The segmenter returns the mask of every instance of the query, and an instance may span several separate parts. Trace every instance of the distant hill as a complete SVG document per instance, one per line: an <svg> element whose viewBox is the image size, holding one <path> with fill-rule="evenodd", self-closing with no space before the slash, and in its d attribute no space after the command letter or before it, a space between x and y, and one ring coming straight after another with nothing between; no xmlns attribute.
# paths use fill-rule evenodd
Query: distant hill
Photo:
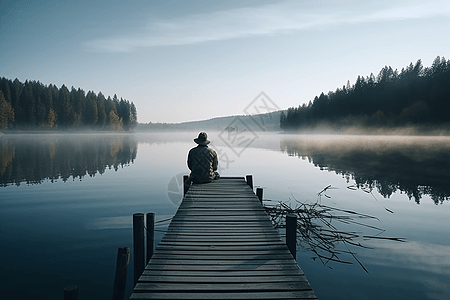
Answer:
<svg viewBox="0 0 450 300"><path fill-rule="evenodd" d="M269 113L252 115L241 115L220 117L204 120L179 123L139 123L134 130L135 132L158 131L192 131L196 130L212 131L235 130L240 131L244 130L261 131L280 131L280 117L283 111L282 110Z"/></svg>

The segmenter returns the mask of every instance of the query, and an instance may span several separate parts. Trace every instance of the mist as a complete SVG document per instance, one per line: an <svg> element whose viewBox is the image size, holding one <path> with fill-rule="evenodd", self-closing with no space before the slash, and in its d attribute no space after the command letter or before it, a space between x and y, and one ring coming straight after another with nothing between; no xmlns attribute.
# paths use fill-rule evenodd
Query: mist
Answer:
<svg viewBox="0 0 450 300"><path fill-rule="evenodd" d="M339 174L346 178L348 182L354 180L358 188L376 189L382 195L388 198L398 190L406 193L410 199L414 199L419 204L423 195L430 195L436 205L450 199L450 188L447 184L450 180L450 137L379 135L291 135L280 141L280 150L291 156L295 156L308 161L321 169Z"/></svg>

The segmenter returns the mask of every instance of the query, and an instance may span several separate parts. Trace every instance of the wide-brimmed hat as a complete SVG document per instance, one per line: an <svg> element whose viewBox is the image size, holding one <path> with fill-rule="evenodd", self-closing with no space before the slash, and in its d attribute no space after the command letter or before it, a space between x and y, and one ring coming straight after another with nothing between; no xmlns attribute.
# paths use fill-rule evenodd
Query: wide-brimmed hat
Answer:
<svg viewBox="0 0 450 300"><path fill-rule="evenodd" d="M200 145L207 145L211 142L207 139L207 134L204 132L200 132L197 139L196 137L193 141Z"/></svg>

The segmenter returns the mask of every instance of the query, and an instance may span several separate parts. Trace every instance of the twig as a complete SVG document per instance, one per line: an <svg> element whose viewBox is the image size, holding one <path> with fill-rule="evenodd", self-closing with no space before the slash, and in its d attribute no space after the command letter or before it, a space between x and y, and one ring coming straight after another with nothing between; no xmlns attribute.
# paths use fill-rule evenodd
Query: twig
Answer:
<svg viewBox="0 0 450 300"><path fill-rule="evenodd" d="M359 221L360 219L380 221L377 217L361 213L346 209L341 209L321 204L319 199L323 196L330 198L330 196L324 193L333 188L330 184L317 194L319 198L315 203L310 204L299 201L291 194L297 205L294 209L287 203L279 201L274 205L266 205L265 208L272 221L274 228L285 228L286 224L286 214L297 214L297 223L298 243L301 247L314 253L313 259L319 259L327 268L329 262L335 262L347 264L353 264L350 261L341 259L342 255L350 255L361 267L365 272L369 273L361 261L357 258L356 253L350 250L349 246L367 249L374 249L360 243L358 239L366 240L373 239L406 242L404 238L381 237L379 235L386 231L381 228ZM359 225L359 227L378 231L376 235L365 235L360 232L339 230L334 224L336 221L345 224ZM371 194L378 201L369 189L365 189L364 191ZM346 187L352 190L358 188L355 186ZM264 201L276 202L277 201L268 199ZM343 249L338 245L343 245ZM389 209L385 209L392 213Z"/></svg>

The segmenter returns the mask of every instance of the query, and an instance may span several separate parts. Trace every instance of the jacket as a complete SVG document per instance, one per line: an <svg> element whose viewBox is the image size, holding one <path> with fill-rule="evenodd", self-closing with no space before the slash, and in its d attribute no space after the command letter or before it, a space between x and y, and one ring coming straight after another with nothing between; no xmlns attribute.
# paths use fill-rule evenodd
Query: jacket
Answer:
<svg viewBox="0 0 450 300"><path fill-rule="evenodd" d="M218 160L216 152L212 149L205 145L198 145L197 147L193 148L189 151L187 163L188 167L191 171L190 175L191 179L194 183L201 183L210 182L216 178L215 170L216 172L218 165Z"/></svg>

